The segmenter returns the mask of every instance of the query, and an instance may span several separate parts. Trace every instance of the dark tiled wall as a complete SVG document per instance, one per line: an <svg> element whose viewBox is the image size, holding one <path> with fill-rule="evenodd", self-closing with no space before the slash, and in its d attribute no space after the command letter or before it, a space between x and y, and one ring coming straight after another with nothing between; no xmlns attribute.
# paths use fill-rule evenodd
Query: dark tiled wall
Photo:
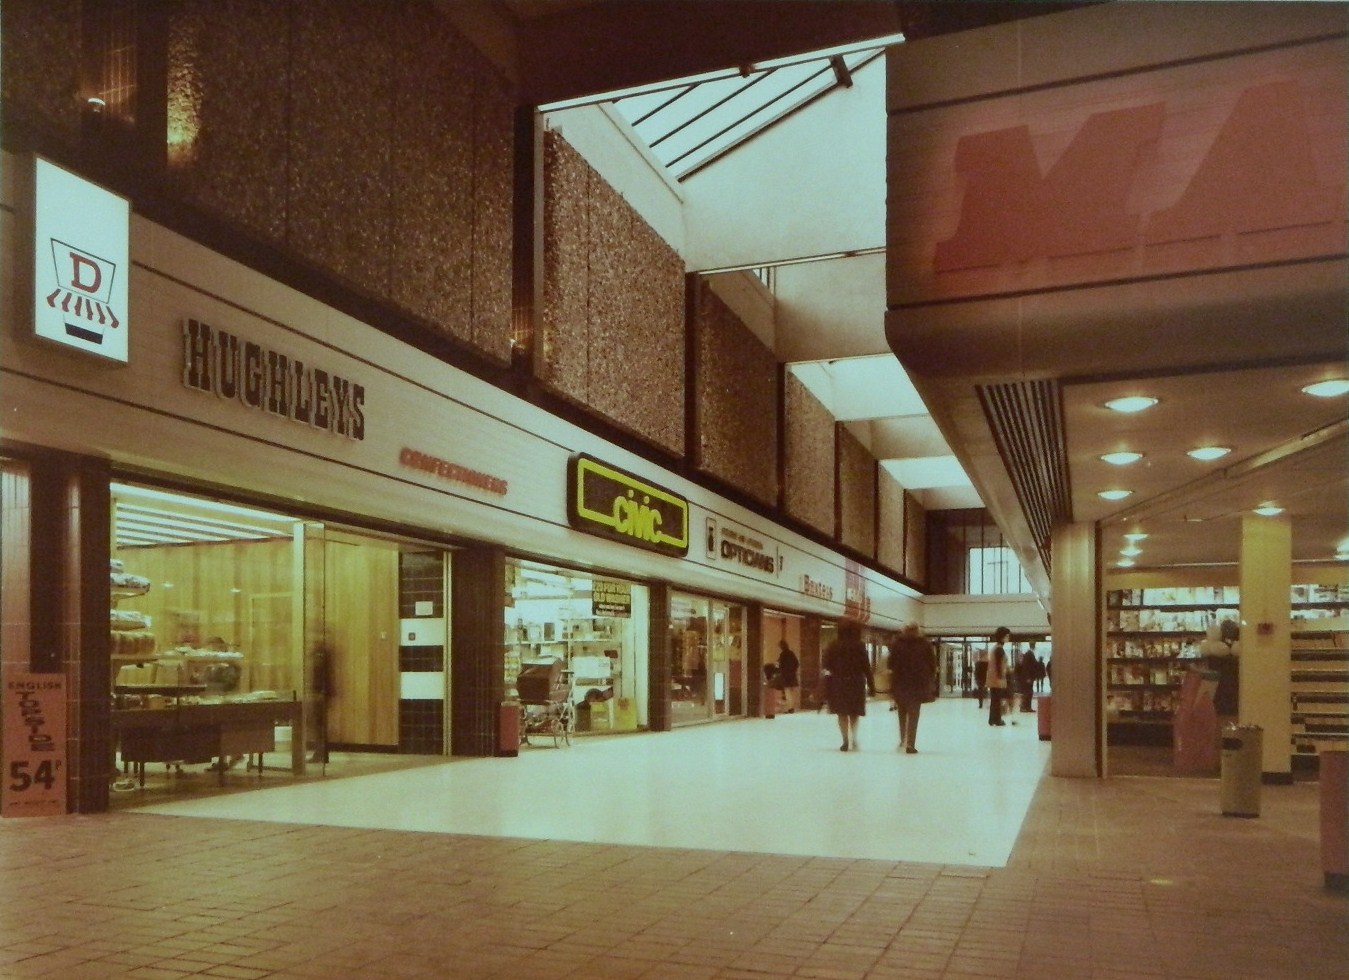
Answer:
<svg viewBox="0 0 1349 980"><path fill-rule="evenodd" d="M435 755L444 753L444 700L401 699L399 709L399 752L403 754L420 754Z"/></svg>
<svg viewBox="0 0 1349 980"><path fill-rule="evenodd" d="M543 297L536 366L539 378L555 393L590 408L626 430L680 456L684 449L685 354L684 349L684 269L682 259L557 133L547 133L544 145L545 189Z"/></svg>
<svg viewBox="0 0 1349 980"><path fill-rule="evenodd" d="M695 393L698 421L696 466L701 470L730 483L766 505L777 503L778 440L777 435L777 362L774 355L712 290L704 285L697 289Z"/></svg>
<svg viewBox="0 0 1349 980"><path fill-rule="evenodd" d="M399 614L402 619L420 618L435 619L444 617L445 571L444 555L438 552L422 553L403 552L399 557ZM442 699L404 699L399 701L399 752L407 754L442 754L445 750L445 720L446 702ZM399 645L399 672L436 672L445 670L446 651L444 646L416 646ZM431 602L431 613L419 615L416 610L417 602Z"/></svg>

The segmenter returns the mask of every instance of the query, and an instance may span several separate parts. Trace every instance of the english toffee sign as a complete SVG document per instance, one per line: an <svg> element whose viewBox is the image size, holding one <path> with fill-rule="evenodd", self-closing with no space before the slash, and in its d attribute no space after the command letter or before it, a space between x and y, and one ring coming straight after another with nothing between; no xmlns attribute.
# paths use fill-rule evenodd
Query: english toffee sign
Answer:
<svg viewBox="0 0 1349 980"><path fill-rule="evenodd" d="M65 684L63 675L4 671L2 697L4 774L0 789L0 814L6 817L63 815L66 811L65 732Z"/></svg>
<svg viewBox="0 0 1349 980"><path fill-rule="evenodd" d="M673 557L685 557L689 546L689 502L680 495L584 454L574 454L568 461L568 518L570 526L578 530Z"/></svg>

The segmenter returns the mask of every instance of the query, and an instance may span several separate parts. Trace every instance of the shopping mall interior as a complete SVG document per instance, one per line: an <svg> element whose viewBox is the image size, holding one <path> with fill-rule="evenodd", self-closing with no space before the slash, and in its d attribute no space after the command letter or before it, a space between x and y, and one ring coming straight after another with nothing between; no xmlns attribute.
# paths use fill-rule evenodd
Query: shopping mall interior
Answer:
<svg viewBox="0 0 1349 980"><path fill-rule="evenodd" d="M33 0L5 1L36 34L4 37L6 96L3 268L15 271L31 188L13 164L41 151L133 198L139 347L117 376L5 332L0 447L3 666L69 677L72 813L0 819L0 977L855 978L1333 978L1349 964L1344 751L1349 732L1349 321L1345 197L1349 6L1337 3L903 3L869 0L409 0L407 24L435 23L419 54L471 66L432 78L416 110L401 101L410 72L379 35L391 8L293 5L282 17L294 35L344 39L328 58L262 37L271 14L240 4L237 38L215 4L64 1L65 19ZM255 330L275 369L293 343L327 386L355 372L370 389L331 395L336 422L217 414L264 403L189 382L200 309ZM613 453L648 540L659 539L661 481L697 520L677 562L578 530L587 484L573 467L598 447ZM62 19L112 38L91 77L119 77L118 25L146 31L140 70L183 98L120 103L111 83L75 111L31 51L98 48ZM825 700L824 660L841 620L868 619L871 599L890 602L863 638L878 683L848 750ZM884 668L892 628L919 619L935 647L938 695L922 707L916 752L903 752ZM372 153L406 188L372 190L352 127L378 127L377 47L402 122L471 118L471 153L452 140ZM994 725L972 675L1007 621L1013 646L1055 666ZM413 213L430 210L471 244L438 264L426 255ZM662 335L647 287L669 252L681 341ZM300 64L279 101L238 45ZM109 611L89 540L112 562L110 649L79 638ZM76 524L64 579L27 553ZM799 686L779 693L766 672L782 645L801 653ZM59 485L79 488L28 523L28 489ZM180 722L198 709L228 718L203 741ZM351 93L351 122L334 100L299 109L305 90ZM257 105L219 98L237 65ZM253 111L283 137L253 153ZM446 446L483 426L468 465ZM576 309L611 331L567 333ZM557 214L584 230L584 248L558 232ZM169 176L135 170L149 146ZM456 176L417 185L401 166ZM70 251L77 283L98 257ZM6 803L32 776L15 763ZM656 366L686 361L682 387ZM37 649L45 625L64 651Z"/></svg>

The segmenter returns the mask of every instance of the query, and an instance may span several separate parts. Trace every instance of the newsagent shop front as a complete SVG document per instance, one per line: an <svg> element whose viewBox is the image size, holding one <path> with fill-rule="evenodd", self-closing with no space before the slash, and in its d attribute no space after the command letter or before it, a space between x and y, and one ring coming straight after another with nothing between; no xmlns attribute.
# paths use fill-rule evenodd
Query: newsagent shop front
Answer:
<svg viewBox="0 0 1349 980"><path fill-rule="evenodd" d="M81 198L83 214L109 207L92 238L83 224L6 236L5 270L57 268L27 296L11 289L0 344L0 588L5 766L4 815L98 811L123 802L342 772L344 764L397 755L512 755L529 745L528 718L510 716L526 664L559 663L572 689L575 735L667 729L675 722L753 712L732 668L758 602L825 618L843 607L800 583L829 578L842 563L732 506L533 406L130 213L125 202L57 168L32 160L35 192ZM727 640L701 699L692 698L697 650L674 681L669 647L674 616L692 633L700 594L725 596L707 614ZM775 553L751 571L689 545L691 528L729 518ZM896 616L911 611L913 599L895 587L890 597Z"/></svg>

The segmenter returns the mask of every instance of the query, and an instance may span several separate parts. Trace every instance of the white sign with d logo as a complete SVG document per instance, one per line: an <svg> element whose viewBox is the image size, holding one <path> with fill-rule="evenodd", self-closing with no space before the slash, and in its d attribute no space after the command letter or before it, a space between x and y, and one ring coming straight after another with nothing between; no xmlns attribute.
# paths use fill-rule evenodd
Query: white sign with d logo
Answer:
<svg viewBox="0 0 1349 980"><path fill-rule="evenodd" d="M123 363L128 357L129 201L43 159L35 158L35 266L34 327L37 336Z"/></svg>

